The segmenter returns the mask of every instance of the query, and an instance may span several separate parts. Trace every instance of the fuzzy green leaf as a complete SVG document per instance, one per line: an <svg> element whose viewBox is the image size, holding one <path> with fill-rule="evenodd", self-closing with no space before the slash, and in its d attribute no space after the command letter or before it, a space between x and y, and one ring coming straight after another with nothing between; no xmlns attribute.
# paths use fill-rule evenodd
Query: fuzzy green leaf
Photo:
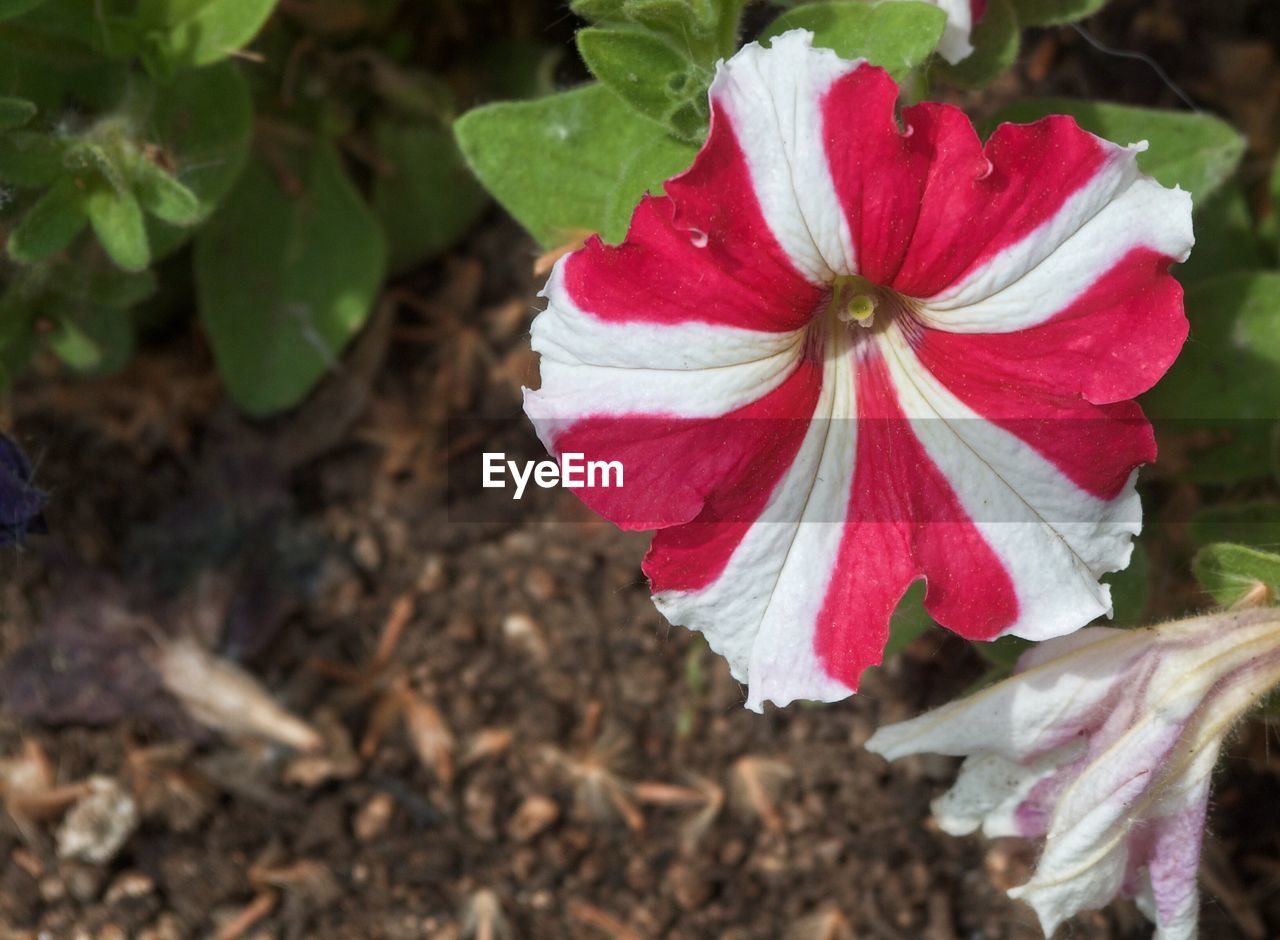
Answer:
<svg viewBox="0 0 1280 940"><path fill-rule="evenodd" d="M1049 114L1070 114L1085 129L1107 139L1123 144L1146 140L1150 148L1139 156L1139 167L1166 186L1178 185L1191 193L1198 207L1231 176L1242 158L1246 144L1245 138L1224 121L1209 115L1142 108L1070 99L1025 99L997 114L996 121L1029 122Z"/></svg>
<svg viewBox="0 0 1280 940"><path fill-rule="evenodd" d="M645 191L658 191L664 181L689 165L696 153L696 147L660 133L604 86L595 83L532 102L499 103L472 110L455 122L455 133L468 164L489 192L547 249L592 232L599 232L608 242L622 239L634 208Z"/></svg>
<svg viewBox="0 0 1280 940"><path fill-rule="evenodd" d="M145 210L163 221L175 226L189 227L200 221L203 215L200 200L192 191L167 172L143 156L133 166L134 191L139 202Z"/></svg>
<svg viewBox="0 0 1280 940"><path fill-rule="evenodd" d="M70 178L63 178L43 194L39 200L29 209L8 237L7 251L13 260L29 264L44 260L67 246L85 226L87 219L84 194Z"/></svg>
<svg viewBox="0 0 1280 940"><path fill-rule="evenodd" d="M133 192L128 189L118 189L104 184L91 189L86 198L86 207L93 230L104 250L114 263L126 271L139 271L148 265L151 257L142 208Z"/></svg>
<svg viewBox="0 0 1280 940"><path fill-rule="evenodd" d="M149 5L156 9L148 25L153 26L143 43L144 56L154 69L166 74L180 69L208 65L230 56L252 40L259 31L274 8L276 0L169 0Z"/></svg>
<svg viewBox="0 0 1280 940"><path fill-rule="evenodd" d="M576 0L571 6L575 13L598 24L608 26L638 26L643 32L662 36L687 54L688 59L710 66L717 57L728 57L736 50L737 26L745 0L604 0Z"/></svg>
<svg viewBox="0 0 1280 940"><path fill-rule="evenodd" d="M692 140L704 135L706 124L705 98L707 82L693 79L694 67L690 60L653 34L636 28L588 28L579 31L576 38L580 54L596 78L639 113L659 123L684 139Z"/></svg>
<svg viewBox="0 0 1280 940"><path fill-rule="evenodd" d="M424 123L407 125L385 121L375 126L375 137L379 153L389 165L390 174L378 175L374 184L373 207L388 237L391 270L400 271L443 251L455 243L476 220L487 204L487 196L465 166L450 130Z"/></svg>
<svg viewBox="0 0 1280 940"><path fill-rule="evenodd" d="M942 36L948 17L938 6L913 0L892 0L871 4L849 0L802 4L785 12L765 28L762 38L771 38L792 29L803 28L813 32L815 45L832 49L845 59L866 58L870 63L885 68L898 81L919 65L933 52Z"/></svg>
<svg viewBox="0 0 1280 940"><path fill-rule="evenodd" d="M386 269L386 244L378 224L346 174L336 151L328 145L313 148L293 169L305 192L297 197L283 191L269 168L253 160L223 207L198 232L195 241L195 270L199 312L231 397L251 414L266 415L295 406L324 374L336 366L344 347L367 321Z"/></svg>
<svg viewBox="0 0 1280 940"><path fill-rule="evenodd" d="M1280 555L1240 545L1225 543L1217 543L1204 547L1193 560L1193 572L1201 585L1221 606L1230 607L1246 599L1259 603L1272 602L1280 591Z"/></svg>
<svg viewBox="0 0 1280 940"><path fill-rule="evenodd" d="M235 62L222 62L210 67L183 71L160 87L148 120L152 142L173 166L175 179L197 197L200 206L189 225L203 222L231 191L247 160L253 132L253 108L248 86ZM169 224L154 217L148 219L148 232L154 258L162 258L190 238L190 228Z"/></svg>

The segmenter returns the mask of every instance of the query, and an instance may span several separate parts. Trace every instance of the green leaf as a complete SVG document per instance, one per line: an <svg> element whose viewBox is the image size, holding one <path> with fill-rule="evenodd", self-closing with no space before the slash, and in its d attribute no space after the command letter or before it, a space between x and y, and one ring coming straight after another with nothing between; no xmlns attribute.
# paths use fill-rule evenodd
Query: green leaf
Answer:
<svg viewBox="0 0 1280 940"><path fill-rule="evenodd" d="M78 325L68 321L64 321L57 324L47 339L48 344L61 361L74 370L89 370L95 367L101 359L101 351L89 336L79 329Z"/></svg>
<svg viewBox="0 0 1280 940"><path fill-rule="evenodd" d="M1148 602L1150 585L1148 556L1144 544L1135 540L1133 553L1128 566L1123 570L1105 575L1101 580L1110 585L1113 613L1111 619L1101 618L1096 622L1101 626L1124 627L1136 626L1140 623Z"/></svg>
<svg viewBox="0 0 1280 940"><path fill-rule="evenodd" d="M373 206L388 238L391 270L400 271L440 253L455 243L477 219L487 205L487 196L466 168L450 130L424 123L409 125L383 121L375 126L375 137L379 154L390 165L391 175L379 175L374 183Z"/></svg>
<svg viewBox="0 0 1280 940"><path fill-rule="evenodd" d="M87 219L84 194L70 178L63 178L47 191L27 212L8 238L7 249L11 259L22 263L31 264L44 260L67 246L85 226Z"/></svg>
<svg viewBox="0 0 1280 940"><path fill-rule="evenodd" d="M262 162L252 161L226 203L195 236L195 271L199 312L231 396L250 414L267 415L296 405L325 373L336 366L343 348L367 320L385 272L387 251L382 231L343 169L338 153L329 145L317 146L298 162L297 175L305 190L302 196L288 196Z"/></svg>
<svg viewBox="0 0 1280 940"><path fill-rule="evenodd" d="M116 52L116 47L121 38L122 17L110 14L104 3L81 0L45 0L41 3L32 5L18 18L0 17L0 40L16 48L22 55L61 68L79 69L91 66L97 61Z"/></svg>
<svg viewBox="0 0 1280 940"><path fill-rule="evenodd" d="M1032 642L1015 636L1005 636L990 642L974 641L972 645L975 649L993 668L980 680L980 684L984 685L1009 675L1013 670L1022 654L1032 647Z"/></svg>
<svg viewBox="0 0 1280 940"><path fill-rule="evenodd" d="M98 19L99 5L85 0L50 0L20 19L0 22L0 93L23 98L32 102L40 112L57 117L69 110L82 114L102 112L113 108L124 94L130 68L125 62L108 61L104 58L103 37L111 28L108 19Z"/></svg>
<svg viewBox="0 0 1280 940"><path fill-rule="evenodd" d="M1267 476L1270 471L1271 426L1280 414L1280 272L1245 272L1199 281L1186 289L1185 308L1192 327L1189 340L1165 378L1143 397L1144 408L1165 434L1184 436L1179 448L1164 447L1161 466L1178 468L1172 461L1182 460L1181 477L1204 483L1227 483Z"/></svg>
<svg viewBox="0 0 1280 940"><path fill-rule="evenodd" d="M127 363L133 354L135 339L132 323L127 313L121 310L90 305L66 312L55 309L52 314L56 325L47 338L48 345L63 363L75 372L89 376L101 376L117 371Z"/></svg>
<svg viewBox="0 0 1280 940"><path fill-rule="evenodd" d="M1108 0L1013 0L1019 21L1023 26L1039 26L1063 24L1077 21L1091 15L1099 10L1106 4Z"/></svg>
<svg viewBox="0 0 1280 940"><path fill-rule="evenodd" d="M698 139L705 133L707 118L705 100L709 70L701 81L692 76L696 71L694 64L661 39L639 28L590 28L579 30L576 38L579 51L584 61L597 79L640 114L657 122L684 140Z"/></svg>
<svg viewBox="0 0 1280 940"><path fill-rule="evenodd" d="M164 74L182 69L212 64L234 53L255 37L274 8L275 0L178 0L170 3L154 4L163 14L156 14L152 21L155 28L148 33L144 46L144 56L156 70Z"/></svg>
<svg viewBox="0 0 1280 940"><path fill-rule="evenodd" d="M200 200L192 191L144 156L138 159L132 169L134 191L143 208L161 220L180 227L189 227L200 221L203 215Z"/></svg>
<svg viewBox="0 0 1280 940"><path fill-rule="evenodd" d="M22 14L42 3L45 0L0 0L0 20L8 19Z"/></svg>
<svg viewBox="0 0 1280 940"><path fill-rule="evenodd" d="M599 232L607 241L618 242L624 235L633 209L646 191L660 191L661 183L689 165L697 152L694 146L659 133L604 86L595 83L531 102L503 102L475 109L462 116L453 127L468 164L484 186L545 248L561 245L588 232Z"/></svg>
<svg viewBox="0 0 1280 940"><path fill-rule="evenodd" d="M62 150L59 144L48 135L17 130L0 136L0 181L19 186L33 187L51 184L62 172L61 160Z"/></svg>
<svg viewBox="0 0 1280 940"><path fill-rule="evenodd" d="M744 0L626 0L622 3L611 0L577 0L570 5L575 13L601 25L618 26L630 25L640 27L644 32L663 36L686 53L689 59L710 66L717 58L730 56L736 51L738 26Z"/></svg>
<svg viewBox="0 0 1280 940"><path fill-rule="evenodd" d="M139 20L150 27L168 29L176 27L200 14L204 8L211 6L217 0L137 0L136 14Z"/></svg>
<svg viewBox="0 0 1280 940"><path fill-rule="evenodd" d="M147 120L147 136L173 166L175 179L196 196L200 206L189 224L194 225L204 221L230 192L247 161L253 133L253 106L248 86L235 63L225 62L205 68L183 71L159 89L157 98ZM190 236L190 229L164 223L152 218L147 221L153 256L159 258L171 253Z"/></svg>
<svg viewBox="0 0 1280 940"><path fill-rule="evenodd" d="M1188 261L1174 269L1178 280L1185 285L1227 273L1261 268L1266 266L1264 251L1255 232L1254 222L1245 193L1238 184L1229 183L1200 204L1196 209L1194 219L1196 245Z"/></svg>
<svg viewBox="0 0 1280 940"><path fill-rule="evenodd" d="M572 12L585 19L595 22L600 22L625 19L624 8L624 0L571 0L569 5Z"/></svg>
<svg viewBox="0 0 1280 940"><path fill-rule="evenodd" d="M1201 546L1216 542L1229 542L1261 548L1280 549L1280 501L1253 501L1210 507L1197 512L1188 523L1188 533L1194 543Z"/></svg>
<svg viewBox="0 0 1280 940"><path fill-rule="evenodd" d="M8 131L26 124L37 112L36 106L31 102L23 98L7 97L0 97L0 131Z"/></svg>
<svg viewBox="0 0 1280 940"><path fill-rule="evenodd" d="M136 271L146 268L150 261L150 251L142 209L136 196L130 189L119 189L103 184L90 189L86 199L86 207L93 230L104 250L114 263L126 271Z"/></svg>
<svg viewBox="0 0 1280 940"><path fill-rule="evenodd" d="M883 653L883 660L887 662L891 658L899 654L934 625L934 621L925 610L923 604L925 592L925 585L923 581L916 581L910 586L897 605L890 621L889 630L889 637Z"/></svg>
<svg viewBox="0 0 1280 940"><path fill-rule="evenodd" d="M1262 551L1245 546L1226 543L1217 543L1205 547L1196 556L1192 565L1196 580L1221 606L1230 607L1247 600L1255 605L1274 602L1280 589L1280 555Z"/></svg>
<svg viewBox="0 0 1280 940"><path fill-rule="evenodd" d="M871 4L854 0L832 2L809 3L795 7L781 15L765 28L761 39L774 37L791 29L801 28L813 31L815 45L832 49L845 59L866 58L870 63L884 68L899 82L933 52L941 38L947 21L946 13L937 6L913 0L892 0Z"/></svg>
<svg viewBox="0 0 1280 940"><path fill-rule="evenodd" d="M125 310L151 297L157 289L157 280L153 271L126 272L111 267L103 270L94 272L88 278L86 295L89 300L96 305L116 310Z"/></svg>
<svg viewBox="0 0 1280 940"><path fill-rule="evenodd" d="M935 74L944 81L965 88L976 88L986 85L1009 69L1016 60L1020 50L1021 36L1019 21L1010 0L989 0L985 14L972 29L970 37L974 50L967 58L954 65L938 59Z"/></svg>
<svg viewBox="0 0 1280 940"><path fill-rule="evenodd" d="M1023 100L997 113L997 121L1028 122L1052 113L1073 115L1083 128L1104 138L1123 144L1145 140L1151 145L1138 159L1140 168L1166 186L1178 185L1191 193L1197 206L1224 184L1238 166L1246 146L1245 138L1224 121L1208 115L1160 110L1059 98Z"/></svg>

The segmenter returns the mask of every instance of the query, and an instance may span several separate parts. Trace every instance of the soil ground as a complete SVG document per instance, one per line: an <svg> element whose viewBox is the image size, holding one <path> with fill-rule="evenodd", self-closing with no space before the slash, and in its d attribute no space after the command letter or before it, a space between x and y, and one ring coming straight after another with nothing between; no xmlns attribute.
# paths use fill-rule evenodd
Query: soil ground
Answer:
<svg viewBox="0 0 1280 940"><path fill-rule="evenodd" d="M300 412L274 424L250 424L225 403L206 348L194 330L156 343L119 377L90 384L38 373L12 395L12 422L52 497L49 534L0 559L0 756L27 758L45 792L8 801L0 822L0 937L175 938L623 938L1019 940L1041 936L1030 912L1002 895L1028 875L1034 850L1018 842L948 838L928 821L928 806L955 774L951 759L908 759L891 767L859 747L876 726L953 698L982 674L981 660L962 642L931 632L866 680L862 695L836 705L750 713L722 661L654 611L638 569L646 538L613 530L564 496L537 494L516 513L497 510L468 464L479 449L537 452L519 412L518 386L537 377L526 339L535 289L532 245L496 211L449 257L397 282L343 369ZM1175 4L1120 3L1089 27L1110 46L1150 53L1203 105L1223 110L1253 135L1252 174L1274 153L1280 85L1275 15L1265 3ZM1280 937L1280 789L1265 724L1253 722L1238 735L1218 779L1203 883L1205 938ZM1096 52L1069 28L1029 33L1020 66L991 90L961 99L978 115L1026 92L1066 92L1176 107L1176 96L1145 64ZM281 735L289 730L223 662L238 662L276 700L324 735L322 756L310 757L234 728L219 734L190 719L161 681L161 652L181 636L218 655L172 691L187 700L213 689ZM136 827L118 805L75 820L102 860L60 861L55 846L73 820L61 813L90 777L103 792L127 792L137 807ZM1074 920L1060 935L1101 940L1150 935L1137 910L1121 905Z"/></svg>

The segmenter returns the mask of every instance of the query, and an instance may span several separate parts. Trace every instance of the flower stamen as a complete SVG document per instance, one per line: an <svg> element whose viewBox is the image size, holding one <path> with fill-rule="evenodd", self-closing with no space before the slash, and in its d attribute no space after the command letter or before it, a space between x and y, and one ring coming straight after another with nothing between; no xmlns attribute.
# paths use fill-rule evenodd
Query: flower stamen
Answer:
<svg viewBox="0 0 1280 940"><path fill-rule="evenodd" d="M827 307L828 313L841 323L848 325L854 324L866 328L873 327L881 298L881 289L866 279L855 275L837 277L831 287L831 298Z"/></svg>

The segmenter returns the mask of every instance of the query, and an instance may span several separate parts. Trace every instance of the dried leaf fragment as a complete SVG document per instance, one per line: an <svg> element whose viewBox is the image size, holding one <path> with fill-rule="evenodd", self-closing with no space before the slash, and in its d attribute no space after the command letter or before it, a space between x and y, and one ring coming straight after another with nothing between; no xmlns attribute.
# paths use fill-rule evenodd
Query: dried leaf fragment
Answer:
<svg viewBox="0 0 1280 940"><path fill-rule="evenodd" d="M164 641L159 650L155 664L166 689L174 695L193 719L209 727L231 735L256 735L304 751L316 750L323 745L323 738L315 729L280 706L256 678L231 661L215 656L190 639Z"/></svg>

